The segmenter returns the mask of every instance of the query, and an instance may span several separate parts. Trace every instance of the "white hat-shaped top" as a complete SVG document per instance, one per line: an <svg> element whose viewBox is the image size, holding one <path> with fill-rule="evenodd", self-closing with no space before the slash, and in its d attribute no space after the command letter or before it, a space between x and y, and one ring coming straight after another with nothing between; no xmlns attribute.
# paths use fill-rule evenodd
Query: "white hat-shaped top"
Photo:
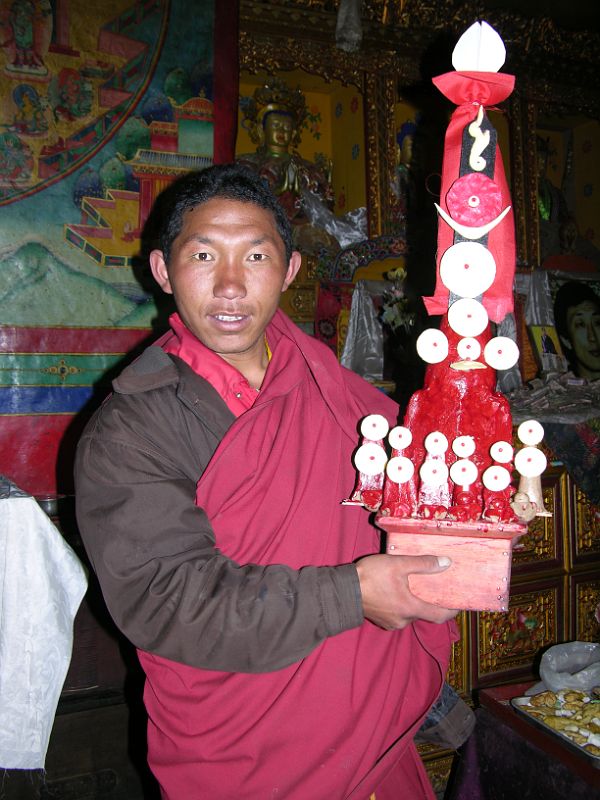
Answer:
<svg viewBox="0 0 600 800"><path fill-rule="evenodd" d="M498 33L485 21L473 23L462 35L453 50L452 61L454 69L458 71L498 72L505 63L506 53L504 44Z"/></svg>

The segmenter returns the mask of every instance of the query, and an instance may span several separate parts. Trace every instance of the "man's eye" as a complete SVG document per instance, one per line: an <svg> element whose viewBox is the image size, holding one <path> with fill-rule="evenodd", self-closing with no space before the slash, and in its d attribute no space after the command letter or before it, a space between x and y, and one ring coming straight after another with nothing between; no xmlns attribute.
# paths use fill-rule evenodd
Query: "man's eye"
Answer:
<svg viewBox="0 0 600 800"><path fill-rule="evenodd" d="M206 252L199 252L192 255L195 260L206 262L207 261L211 261L212 257L210 253Z"/></svg>
<svg viewBox="0 0 600 800"><path fill-rule="evenodd" d="M262 253L252 253L250 256L250 260L256 262L261 261L265 261L268 257L264 254Z"/></svg>

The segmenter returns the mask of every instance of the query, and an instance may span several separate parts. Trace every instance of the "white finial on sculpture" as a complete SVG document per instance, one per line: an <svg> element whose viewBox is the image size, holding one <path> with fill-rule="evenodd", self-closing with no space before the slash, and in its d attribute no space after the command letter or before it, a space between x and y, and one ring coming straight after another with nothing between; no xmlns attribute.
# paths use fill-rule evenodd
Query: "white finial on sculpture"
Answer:
<svg viewBox="0 0 600 800"><path fill-rule="evenodd" d="M541 480L541 476L547 465L547 460L545 454L535 446L542 442L544 431L542 426L537 420L527 420L520 425L517 432L518 437L525 446L516 454L514 461L515 467L521 476L519 484L518 493L525 493L536 507L536 516L551 517L552 513L545 509Z"/></svg>
<svg viewBox="0 0 600 800"><path fill-rule="evenodd" d="M503 41L497 32L485 20L471 25L459 39L453 51L452 62L454 69L458 71L498 72L505 63L506 51Z"/></svg>

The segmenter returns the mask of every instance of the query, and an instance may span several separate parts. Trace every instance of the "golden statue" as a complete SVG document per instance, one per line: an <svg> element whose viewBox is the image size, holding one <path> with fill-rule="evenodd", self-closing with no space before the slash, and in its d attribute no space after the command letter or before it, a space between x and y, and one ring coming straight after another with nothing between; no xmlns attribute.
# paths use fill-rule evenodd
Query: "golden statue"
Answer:
<svg viewBox="0 0 600 800"><path fill-rule="evenodd" d="M301 139L301 130L308 113L304 96L299 88L292 90L280 78L271 78L264 86L257 88L252 97L247 99L242 107L244 118L242 124L258 147L254 153L242 154L236 160L255 171L267 180L286 212L293 226L295 245L309 254L323 247L338 249L338 242L323 229L313 223L307 211L307 205L314 206L315 200L331 214L334 204L334 197L331 182L331 161L325 158L313 163L303 159L296 149Z"/></svg>

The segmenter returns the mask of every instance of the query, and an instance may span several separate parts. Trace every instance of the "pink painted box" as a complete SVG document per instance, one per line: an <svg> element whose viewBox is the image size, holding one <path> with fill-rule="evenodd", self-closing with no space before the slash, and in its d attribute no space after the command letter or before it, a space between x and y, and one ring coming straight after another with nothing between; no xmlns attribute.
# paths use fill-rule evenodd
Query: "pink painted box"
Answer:
<svg viewBox="0 0 600 800"><path fill-rule="evenodd" d="M519 523L463 522L401 518L378 515L375 523L387 533L386 552L395 555L432 555L449 557L452 563L444 572L433 574L410 574L409 579L410 590L423 600L449 608L464 610L474 610L507 611L509 599L512 551L519 538L527 532L527 526Z"/></svg>

